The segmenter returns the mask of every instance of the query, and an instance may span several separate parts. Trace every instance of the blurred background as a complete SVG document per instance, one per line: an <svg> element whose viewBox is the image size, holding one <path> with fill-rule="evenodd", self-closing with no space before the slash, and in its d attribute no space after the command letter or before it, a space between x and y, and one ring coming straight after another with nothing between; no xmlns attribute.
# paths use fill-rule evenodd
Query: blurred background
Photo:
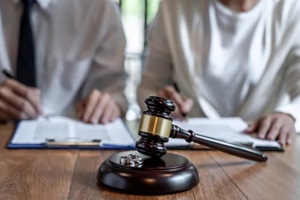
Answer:
<svg viewBox="0 0 300 200"><path fill-rule="evenodd" d="M125 92L129 102L129 109L126 116L127 120L132 120L139 117L140 111L139 107L136 101L136 92L137 86L140 80L144 58L145 49L147 46L146 38L147 36L147 30L154 18L158 9L159 4L160 0L115 0L119 6L122 17L123 26L127 40L126 56L125 61L125 68L129 76L127 86Z"/></svg>

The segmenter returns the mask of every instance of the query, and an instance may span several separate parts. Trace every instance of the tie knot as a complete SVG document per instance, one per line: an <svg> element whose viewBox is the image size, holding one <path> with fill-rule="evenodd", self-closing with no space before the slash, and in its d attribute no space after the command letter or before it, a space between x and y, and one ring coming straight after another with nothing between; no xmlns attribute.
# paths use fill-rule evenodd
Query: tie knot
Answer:
<svg viewBox="0 0 300 200"><path fill-rule="evenodd" d="M35 2L35 0L22 0L23 4L25 8L31 8L32 6Z"/></svg>

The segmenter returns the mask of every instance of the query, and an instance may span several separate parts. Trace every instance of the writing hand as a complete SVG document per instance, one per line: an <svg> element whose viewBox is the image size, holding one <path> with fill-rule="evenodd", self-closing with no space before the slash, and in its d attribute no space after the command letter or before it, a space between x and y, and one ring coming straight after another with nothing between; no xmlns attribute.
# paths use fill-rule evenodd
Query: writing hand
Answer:
<svg viewBox="0 0 300 200"><path fill-rule="evenodd" d="M105 124L109 122L114 121L117 117L121 116L121 110L110 94L103 92L100 91L95 89L91 93L87 98L77 104L77 114L79 118L83 121L87 123L91 123L95 124L101 122L99 123Z"/></svg>
<svg viewBox="0 0 300 200"><path fill-rule="evenodd" d="M287 114L278 112L277 113L271 114L263 117L253 123L251 123L247 129L246 128L245 132L250 134L253 133L257 133L258 138L272 140L278 140L282 145L291 144L292 140L292 139L296 133L294 126L295 120L293 117Z"/></svg>
<svg viewBox="0 0 300 200"><path fill-rule="evenodd" d="M32 119L38 117L42 112L40 100L40 91L39 89L26 86L15 80L8 78L0 85L0 119L5 121L9 120Z"/></svg>
<svg viewBox="0 0 300 200"><path fill-rule="evenodd" d="M157 95L164 98L172 100L175 103L176 109L173 113L172 111L172 117L180 119L184 119L185 117L184 115L190 111L193 105L193 100L189 98L185 97L180 94L176 90L173 86L166 86L166 87L158 92Z"/></svg>

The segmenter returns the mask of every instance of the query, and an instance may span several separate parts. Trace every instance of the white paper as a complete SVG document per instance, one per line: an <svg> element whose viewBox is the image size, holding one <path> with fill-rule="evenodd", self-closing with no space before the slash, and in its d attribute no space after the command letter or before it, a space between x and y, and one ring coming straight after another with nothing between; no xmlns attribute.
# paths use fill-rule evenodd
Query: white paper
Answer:
<svg viewBox="0 0 300 200"><path fill-rule="evenodd" d="M13 144L41 144L45 143L48 139L52 139L56 141L79 141L88 142L94 140L101 140L101 144L115 145L122 146L128 146L134 144L134 140L124 124L121 119L118 119L113 122L104 125L98 124L95 125L91 124L87 124L77 120L61 116L52 116L48 119L42 117L36 120L28 120L20 122L13 138L12 141Z"/></svg>
<svg viewBox="0 0 300 200"><path fill-rule="evenodd" d="M254 147L276 147L280 148L280 144L276 141L262 140L254 137L248 134L242 133L247 127L247 123L240 118L221 118L217 119L199 118L191 118L186 121L175 121L172 123L186 130L191 130L198 134L235 143L248 144L252 143ZM172 146L188 146L189 144L185 140L179 139L174 139L170 138L169 143L165 145Z"/></svg>

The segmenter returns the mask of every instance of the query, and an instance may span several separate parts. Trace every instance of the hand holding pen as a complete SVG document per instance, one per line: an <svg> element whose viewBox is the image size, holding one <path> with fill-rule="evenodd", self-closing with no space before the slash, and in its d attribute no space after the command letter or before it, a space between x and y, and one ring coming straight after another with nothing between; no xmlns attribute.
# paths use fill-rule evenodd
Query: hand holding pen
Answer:
<svg viewBox="0 0 300 200"><path fill-rule="evenodd" d="M3 121L10 120L31 119L36 118L42 114L42 111L40 99L40 91L39 89L26 86L15 80L14 76L7 71L3 70L2 73L7 78L0 86L0 120L5 120Z"/></svg>
<svg viewBox="0 0 300 200"><path fill-rule="evenodd" d="M180 95L179 89L176 83L175 82L174 86L167 86L163 89L158 92L157 94L158 96L172 100L175 104L176 108L176 110L171 114L173 118L178 119L185 120L188 115L187 113L192 109L193 105L193 100L184 96L181 93Z"/></svg>

